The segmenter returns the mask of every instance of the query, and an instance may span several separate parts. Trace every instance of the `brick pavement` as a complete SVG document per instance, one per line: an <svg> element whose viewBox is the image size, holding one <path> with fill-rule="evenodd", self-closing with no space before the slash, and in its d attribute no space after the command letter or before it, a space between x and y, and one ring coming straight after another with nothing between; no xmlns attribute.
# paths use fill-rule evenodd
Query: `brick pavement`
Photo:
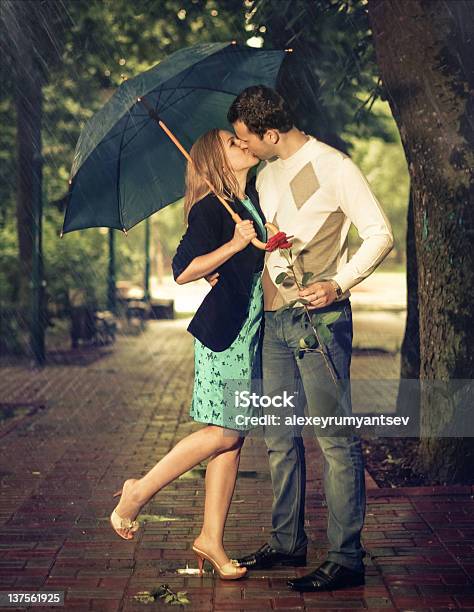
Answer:
<svg viewBox="0 0 474 612"><path fill-rule="evenodd" d="M474 589L468 578L474 574L474 504L471 487L378 489L370 478L364 544L368 549L366 586L332 593L299 595L286 589L287 576L306 573L308 569L255 572L239 582L223 582L208 572L203 578L176 571L197 565L189 545L198 531L203 505L203 466L187 474L155 496L141 512L156 516L156 521L146 523L133 543L119 539L108 525L108 517L116 502L111 496L126 477L139 476L149 469L177 440L200 426L188 419L193 364L192 339L185 331L186 320L153 322L142 337L120 337L113 351L86 365L52 366L39 370L11 366L0 369L0 402L38 402L46 407L0 435L0 590L43 589L66 590L66 610L130 611L167 608L162 602L146 606L133 600L135 593L166 583L175 591L187 590L192 610L342 610L346 609L440 611L456 609L474 609ZM253 550L266 540L270 527L271 485L263 440L252 435L244 446L239 479L226 530L226 549L233 555ZM323 559L326 543L326 510L321 490L321 458L316 444L307 438L308 467L307 526L311 541L309 567ZM353 372L363 364L356 355ZM379 373L382 357L373 361ZM387 369L391 369L394 359L388 356ZM370 360L363 362L365 373Z"/></svg>

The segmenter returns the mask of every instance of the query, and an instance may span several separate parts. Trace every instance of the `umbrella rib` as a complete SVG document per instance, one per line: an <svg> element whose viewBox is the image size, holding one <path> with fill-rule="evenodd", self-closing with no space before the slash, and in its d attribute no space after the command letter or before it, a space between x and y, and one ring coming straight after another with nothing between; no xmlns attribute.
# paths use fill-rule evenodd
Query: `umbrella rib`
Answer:
<svg viewBox="0 0 474 612"><path fill-rule="evenodd" d="M181 86L178 88L170 88L171 91L177 91L178 89L183 90L208 91L225 94L228 95L237 96L237 93L234 92L216 88L199 86ZM167 91L167 89L163 87L163 91Z"/></svg>
<svg viewBox="0 0 474 612"><path fill-rule="evenodd" d="M149 121L143 122L143 124L131 137L124 145L123 148L124 149L133 141L144 128L148 125ZM157 93L157 99L155 107L155 111L157 111L160 98L163 86L164 85L160 85L160 87ZM150 118L149 114L147 113L143 115L140 114L135 116L145 117L149 120Z"/></svg>
<svg viewBox="0 0 474 612"><path fill-rule="evenodd" d="M116 183L117 195L119 218L123 230L127 229L124 226L121 207L120 180L121 168L121 158L123 149L122 147L124 139L126 129L129 121L131 117L131 113L129 110L128 113L126 123L123 131L122 131L118 157L117 164L117 174Z"/></svg>
<svg viewBox="0 0 474 612"><path fill-rule="evenodd" d="M233 92L229 92L217 89L206 88L196 87L180 87L180 89L188 89L182 96L171 102L166 106L162 107L158 112L158 104L155 105L155 111L159 114L164 112L174 105L178 103L190 95L194 92L198 90L206 90L213 91L219 93L223 93L227 95L237 95ZM140 116L149 116L147 115L137 115ZM135 137L133 136L128 143Z"/></svg>
<svg viewBox="0 0 474 612"><path fill-rule="evenodd" d="M231 102L238 92L226 90L230 87L238 90L257 73L262 73L266 83L274 84L284 55L281 51L269 55L276 60L269 62L265 50L259 51L258 60L249 73L245 64L226 61L236 52L246 61L247 54L255 52L249 48L239 49L227 43L214 45L204 44L186 50L176 63L171 60L160 70L147 71L147 76L121 89L123 93L104 105L104 112L98 112L82 131L75 152L68 196L68 204L61 234L69 225L80 224L70 216L78 210L81 227L97 227L96 221L102 207L100 194L88 193L88 199L81 199L78 193L92 179L96 179L95 169L83 166L95 150L98 163L108 170L102 174L111 190L115 189L115 196L109 203L109 210L113 217L108 223L115 229L127 230L150 216L147 211L162 208L182 195L182 185L172 180L172 173L158 184L149 184L150 194L158 189L156 201L141 210L132 209L135 182L135 173L143 158L136 157L142 152L139 146L141 142L159 151L164 144L151 133L143 132L142 141L133 142L150 123L151 117L190 162L189 153L165 123L166 117L182 132L181 139L192 140L192 135L207 124L216 113L224 120L226 102ZM151 181L155 174L150 159L143 180ZM240 219L231 206L218 196L236 223ZM167 147L164 152L166 162L176 162ZM199 112L205 113L205 121L196 121ZM139 101L144 104L148 112L140 112ZM128 186L129 178L133 183L133 188ZM135 162L128 168L131 158ZM122 180L122 162L124 175Z"/></svg>
<svg viewBox="0 0 474 612"><path fill-rule="evenodd" d="M177 103L186 97L192 94L194 90L190 90L192 91L187 92L184 94L179 98L164 108L160 109L160 113L165 111L173 105ZM140 127L140 129L135 132L128 141L124 144L123 148L127 147L138 135L140 132L147 124L146 122L144 125ZM158 109L158 105L155 105L155 111L158 112L157 107Z"/></svg>
<svg viewBox="0 0 474 612"><path fill-rule="evenodd" d="M163 84L161 84L157 94L157 98L155 107L155 111L157 112L160 99L163 87Z"/></svg>
<svg viewBox="0 0 474 612"><path fill-rule="evenodd" d="M162 108L160 112L164 112L169 108L182 100L193 93L194 89L184 94L179 98L173 102ZM130 138L123 146L122 150L129 145L147 125L146 121ZM155 105L155 111L158 112L158 108L160 97L162 87L160 87L160 91L158 94L158 98ZM147 115L142 115L148 117L149 117L148 113Z"/></svg>
<svg viewBox="0 0 474 612"><path fill-rule="evenodd" d="M195 91L212 91L217 93L221 93L234 96L238 95L233 92L213 88L201 87L193 87L181 86L178 88L169 88L169 91L176 92L178 89L183 90L188 90L187 93L176 100L171 102L160 111L163 112L169 109L173 105L190 95ZM104 144L117 137L119 134L112 134L102 140L100 144ZM138 114L134 117L142 117L145 119L144 124L141 129L148 123L149 118L148 114ZM159 95L164 91L168 91L168 89L160 86ZM123 131L132 130L134 126L129 126ZM134 137L133 137L126 143L129 144ZM147 94L153 93L153 90ZM170 99L169 95L166 101ZM131 109L126 112L130 113ZM154 110L158 110L156 106Z"/></svg>
<svg viewBox="0 0 474 612"><path fill-rule="evenodd" d="M157 101L155 105L155 111L159 114L163 113L171 107L187 97L191 94L198 89L206 89L208 88L184 87L180 87L176 89L170 88L170 90L175 91L178 89L184 89L188 90L180 97L173 101L171 101L158 112L159 98L164 88L160 85ZM148 124L148 122L144 122L142 126L132 135L130 139L123 144L122 151L133 142L133 141L139 134ZM222 90L210 89L211 91L215 91L221 93L229 93L227 92L222 92ZM166 99L169 100L170 96ZM231 95L236 95L232 93Z"/></svg>
<svg viewBox="0 0 474 612"><path fill-rule="evenodd" d="M128 130L132 130L132 128L137 126L131 125L124 129L120 134L118 133L110 135L102 140L101 142L100 140L100 145L104 144L115 138L117 138L119 135L122 136L124 132ZM149 120L149 115L147 114L138 114L140 115L135 115L135 117L143 117L144 119L143 124L146 125ZM126 111L130 114L130 110Z"/></svg>
<svg viewBox="0 0 474 612"><path fill-rule="evenodd" d="M194 64L183 71L182 76L179 82L178 86L167 88L162 88L161 91L169 91L174 92L180 89L185 89L187 88L181 87L181 83L190 76L197 67L200 64L209 57L204 57L199 60ZM220 90L216 90L209 88L200 88L188 87L188 89L200 89L225 93L235 96L238 95L234 92L228 92ZM223 51L228 50L228 46L232 47L232 52L235 52L235 48L234 45L226 45L224 48L214 54L217 55ZM172 94L171 92L170 94L164 102L167 103Z"/></svg>
<svg viewBox="0 0 474 612"><path fill-rule="evenodd" d="M148 120L143 122L141 126L136 130L129 140L124 143L122 149L123 150L136 138L143 129L149 125L150 121L150 117L147 115Z"/></svg>
<svg viewBox="0 0 474 612"><path fill-rule="evenodd" d="M166 106L160 109L159 113L165 112L169 108L182 100L192 94L195 90L194 88L189 91L185 93L179 98Z"/></svg>
<svg viewBox="0 0 474 612"><path fill-rule="evenodd" d="M190 67L191 68L186 69L182 75L178 85L172 88L169 88L170 93L171 92L165 100L163 100L163 104L166 104L172 96L174 92L181 88L181 85L185 79L189 78L190 74L191 75L195 68L196 64L195 64ZM163 91L168 91L168 90L164 88L162 83L160 90L160 96Z"/></svg>

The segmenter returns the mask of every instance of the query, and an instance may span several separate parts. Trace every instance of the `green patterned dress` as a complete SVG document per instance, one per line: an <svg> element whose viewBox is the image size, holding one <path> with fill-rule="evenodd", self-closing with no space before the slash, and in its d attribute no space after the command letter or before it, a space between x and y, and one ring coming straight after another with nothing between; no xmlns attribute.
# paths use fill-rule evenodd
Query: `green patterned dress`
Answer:
<svg viewBox="0 0 474 612"><path fill-rule="evenodd" d="M236 423L236 415L252 416L260 416L260 409L252 406L247 407L235 406L234 397L234 389L251 391L258 389L252 383L253 378L260 378L260 364L258 351L263 310L263 294L260 271L254 274L248 313L240 332L232 344L225 351L215 352L206 347L198 340L194 338L195 360L195 377L190 416L196 421L242 431L252 429L256 425ZM260 239L266 242L267 238L266 229L249 198L245 198L242 203L253 216Z"/></svg>

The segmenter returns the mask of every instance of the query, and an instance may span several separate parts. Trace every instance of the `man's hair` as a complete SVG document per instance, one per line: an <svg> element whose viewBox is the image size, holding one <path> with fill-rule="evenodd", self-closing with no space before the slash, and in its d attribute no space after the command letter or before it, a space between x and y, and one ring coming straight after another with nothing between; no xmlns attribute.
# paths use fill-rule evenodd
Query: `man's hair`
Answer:
<svg viewBox="0 0 474 612"><path fill-rule="evenodd" d="M282 132L287 132L295 125L289 108L287 103L279 93L272 89L263 85L255 85L247 88L240 93L234 101L229 109L227 116L228 121L232 124L239 120L245 124L249 131L256 134L261 138L268 129L276 129Z"/></svg>

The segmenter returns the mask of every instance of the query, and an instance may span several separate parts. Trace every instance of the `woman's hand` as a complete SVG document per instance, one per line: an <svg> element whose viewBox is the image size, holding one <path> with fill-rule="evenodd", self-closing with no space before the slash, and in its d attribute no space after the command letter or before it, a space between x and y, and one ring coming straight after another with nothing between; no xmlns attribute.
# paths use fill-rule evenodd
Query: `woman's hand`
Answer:
<svg viewBox="0 0 474 612"><path fill-rule="evenodd" d="M219 274L218 272L214 272L204 277L207 282L213 287L218 282L219 278Z"/></svg>
<svg viewBox="0 0 474 612"><path fill-rule="evenodd" d="M244 220L236 224L233 237L230 242L230 243L236 252L243 250L251 241L253 239L257 237L257 234L253 226L253 221L249 220Z"/></svg>
<svg viewBox="0 0 474 612"><path fill-rule="evenodd" d="M253 238L257 237L252 220L245 220L236 224L233 238L223 244L218 248L211 252L194 258L187 267L176 279L177 284L184 284L214 274L215 270L237 253L245 248ZM213 287L217 280L215 277L208 281Z"/></svg>

